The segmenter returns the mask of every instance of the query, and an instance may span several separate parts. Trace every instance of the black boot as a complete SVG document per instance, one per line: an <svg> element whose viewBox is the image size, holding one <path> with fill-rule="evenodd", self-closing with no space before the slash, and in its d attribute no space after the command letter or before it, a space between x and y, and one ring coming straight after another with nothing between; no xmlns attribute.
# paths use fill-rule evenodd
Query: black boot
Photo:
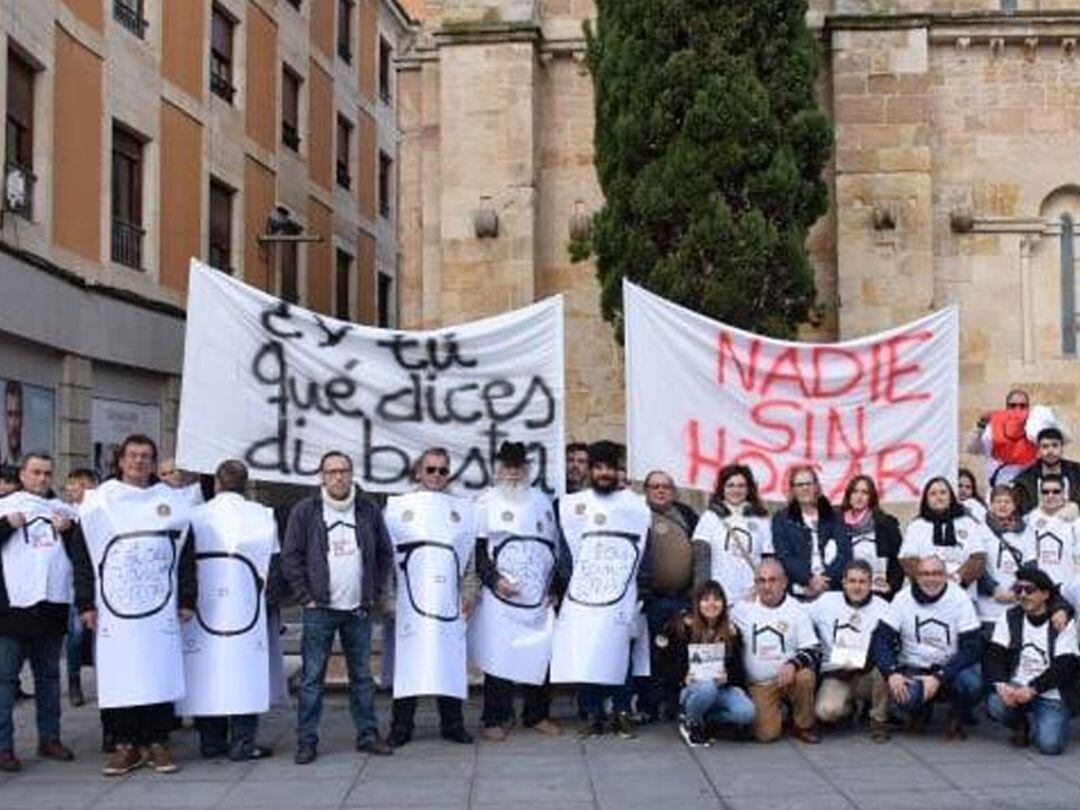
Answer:
<svg viewBox="0 0 1080 810"><path fill-rule="evenodd" d="M81 676L77 673L69 674L69 702L74 707L79 707L85 705L85 699L81 685Z"/></svg>

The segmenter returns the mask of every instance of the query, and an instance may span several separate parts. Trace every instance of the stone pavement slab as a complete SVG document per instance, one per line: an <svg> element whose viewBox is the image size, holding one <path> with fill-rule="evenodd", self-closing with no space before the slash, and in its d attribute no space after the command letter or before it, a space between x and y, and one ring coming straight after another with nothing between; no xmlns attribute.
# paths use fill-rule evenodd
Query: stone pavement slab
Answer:
<svg viewBox="0 0 1080 810"><path fill-rule="evenodd" d="M0 775L0 809L13 810L128 808L268 808L272 810L394 808L413 810L608 810L675 808L679 810L798 810L868 808L875 810L922 810L1023 807L1028 810L1080 807L1080 733L1064 756L1048 757L1010 747L1006 733L983 720L966 742L945 742L939 726L916 738L897 734L888 744L873 745L864 734L848 730L830 732L818 747L785 741L770 745L722 741L710 748L687 749L670 724L642 727L637 739L577 738L573 702L560 694L553 713L569 732L552 739L518 727L504 743L451 744L439 739L433 701L421 701L415 741L390 757L370 757L353 751L353 732L345 695L327 695L317 761L307 767L293 764L295 711L269 713L260 727L260 740L276 749L270 760L244 763L198 759L196 733L189 727L173 733L174 756L184 769L166 777L144 770L116 780L101 777L99 712L92 706L64 710L64 737L79 757L72 763L41 762L34 756L33 705L24 701L16 710L16 739L26 767L20 775ZM467 722L477 726L478 699L468 706ZM379 716L386 723L389 700L379 697Z"/></svg>

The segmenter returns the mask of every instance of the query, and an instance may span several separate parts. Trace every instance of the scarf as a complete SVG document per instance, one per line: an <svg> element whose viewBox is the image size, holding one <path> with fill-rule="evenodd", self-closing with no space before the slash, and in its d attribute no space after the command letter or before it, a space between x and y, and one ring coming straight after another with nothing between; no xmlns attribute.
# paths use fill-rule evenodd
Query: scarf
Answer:
<svg viewBox="0 0 1080 810"><path fill-rule="evenodd" d="M873 524L873 516L872 512L868 507L858 512L850 509L844 512L843 519L846 526L853 530L859 531L871 529Z"/></svg>
<svg viewBox="0 0 1080 810"><path fill-rule="evenodd" d="M325 487L321 487L321 495L323 503L336 511L344 512L353 510L355 504L356 492L355 488L351 489L347 498L339 500L332 497Z"/></svg>
<svg viewBox="0 0 1080 810"><path fill-rule="evenodd" d="M932 541L934 546L953 546L957 545L953 516L947 512L945 513L936 513L928 512L928 518L933 528L933 537Z"/></svg>

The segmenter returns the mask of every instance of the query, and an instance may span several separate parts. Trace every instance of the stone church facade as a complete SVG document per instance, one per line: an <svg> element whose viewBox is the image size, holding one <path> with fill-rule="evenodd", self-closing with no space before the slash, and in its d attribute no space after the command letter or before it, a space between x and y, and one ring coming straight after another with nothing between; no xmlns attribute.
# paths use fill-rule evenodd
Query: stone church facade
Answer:
<svg viewBox="0 0 1080 810"><path fill-rule="evenodd" d="M821 103L835 125L835 146L828 172L832 206L809 237L817 273L818 303L804 333L808 339L840 340L888 328L949 304L961 306L961 425L969 427L983 408L1000 406L1010 385L1028 386L1034 399L1058 408L1075 433L1080 418L1075 234L1080 208L1080 0L811 0L808 20L822 43ZM594 267L568 258L570 236L603 201L592 164L593 101L591 80L585 68L582 22L596 12L592 0L426 0L422 30L399 73L401 143L399 292L401 326L424 327L480 317L554 294L565 295L567 307L568 436L586 440L623 434L622 355L599 311Z"/></svg>

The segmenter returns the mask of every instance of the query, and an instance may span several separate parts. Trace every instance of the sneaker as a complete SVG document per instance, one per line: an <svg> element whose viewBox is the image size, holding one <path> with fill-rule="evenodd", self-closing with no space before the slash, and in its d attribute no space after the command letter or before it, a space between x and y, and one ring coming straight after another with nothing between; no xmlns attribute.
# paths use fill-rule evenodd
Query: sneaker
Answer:
<svg viewBox="0 0 1080 810"><path fill-rule="evenodd" d="M693 723L684 722L680 722L678 728L680 735L688 747L694 748L701 747L709 747L710 743L707 733L701 725Z"/></svg>
<svg viewBox="0 0 1080 810"><path fill-rule="evenodd" d="M230 750L227 755L228 759L233 762L238 762L268 758L273 755L273 750L268 747L257 745L250 745L246 747L240 747Z"/></svg>
<svg viewBox="0 0 1080 810"><path fill-rule="evenodd" d="M587 717L585 722L580 729L579 734L581 738L596 736L603 736L606 732L605 718L599 715L591 718Z"/></svg>
<svg viewBox="0 0 1080 810"><path fill-rule="evenodd" d="M53 759L59 761L71 761L75 758L72 751L62 744L61 740L57 739L46 743L39 744L38 749L38 756L42 758Z"/></svg>
<svg viewBox="0 0 1080 810"><path fill-rule="evenodd" d="M129 744L117 744L114 751L107 761L102 772L104 776L117 776L127 774L141 767L146 761L140 750Z"/></svg>
<svg viewBox="0 0 1080 810"><path fill-rule="evenodd" d="M179 770L179 766L173 761L168 744L162 743L153 743L149 746L148 755L149 765L156 773L163 774L175 773Z"/></svg>
<svg viewBox="0 0 1080 810"><path fill-rule="evenodd" d="M483 727L482 735L485 740L491 742L501 742L506 740L507 736L505 729L500 726Z"/></svg>
<svg viewBox="0 0 1080 810"><path fill-rule="evenodd" d="M392 748L399 748L409 743L412 738L412 733L401 729L392 729L390 734L387 739L388 745Z"/></svg>
<svg viewBox="0 0 1080 810"><path fill-rule="evenodd" d="M562 728L550 720L545 718L532 725L531 729L546 736L557 736L562 734Z"/></svg>
<svg viewBox="0 0 1080 810"><path fill-rule="evenodd" d="M889 723L871 721L870 730L871 740L876 743L883 743L888 742L891 736Z"/></svg>
<svg viewBox="0 0 1080 810"><path fill-rule="evenodd" d="M16 757L11 749L0 750L0 771L7 772L17 772L22 770L22 762Z"/></svg>
<svg viewBox="0 0 1080 810"><path fill-rule="evenodd" d="M387 741L378 736L362 740L356 744L356 750L378 756L388 756L393 754L393 750Z"/></svg>
<svg viewBox="0 0 1080 810"><path fill-rule="evenodd" d="M622 739L633 739L637 737L633 721L630 714L626 712L621 712L615 715L614 724L614 729L616 734Z"/></svg>
<svg viewBox="0 0 1080 810"><path fill-rule="evenodd" d="M312 763L317 758L317 752L315 747L310 745L300 745L298 748L294 757L294 762L298 765L304 765Z"/></svg>

